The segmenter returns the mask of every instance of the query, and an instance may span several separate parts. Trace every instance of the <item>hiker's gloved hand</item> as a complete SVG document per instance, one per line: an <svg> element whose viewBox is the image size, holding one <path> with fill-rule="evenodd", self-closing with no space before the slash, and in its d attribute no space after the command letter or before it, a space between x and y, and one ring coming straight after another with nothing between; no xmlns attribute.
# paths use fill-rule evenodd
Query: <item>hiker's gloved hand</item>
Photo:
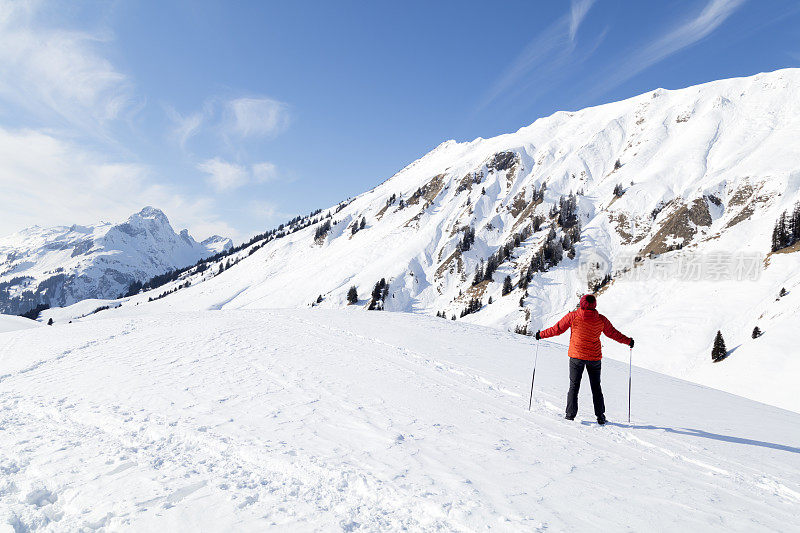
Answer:
<svg viewBox="0 0 800 533"><path fill-rule="evenodd" d="M634 339L632 338L631 337L629 345L631 349L632 348L634 347Z"/></svg>
<svg viewBox="0 0 800 533"><path fill-rule="evenodd" d="M541 339L540 331L538 331L535 333L535 337L537 341Z"/></svg>

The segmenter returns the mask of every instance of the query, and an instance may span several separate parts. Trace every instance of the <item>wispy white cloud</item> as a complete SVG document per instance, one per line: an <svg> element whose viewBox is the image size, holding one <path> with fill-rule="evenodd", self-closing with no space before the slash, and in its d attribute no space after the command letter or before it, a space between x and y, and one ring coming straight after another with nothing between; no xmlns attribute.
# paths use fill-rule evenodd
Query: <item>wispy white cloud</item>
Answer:
<svg viewBox="0 0 800 533"><path fill-rule="evenodd" d="M288 127L290 120L289 108L287 104L267 97L248 97L229 100L225 105L226 117L224 126L226 132L240 137L263 136L269 137L279 134Z"/></svg>
<svg viewBox="0 0 800 533"><path fill-rule="evenodd" d="M249 181L249 174L246 168L238 164L227 162L219 158L213 158L202 162L198 165L198 169L208 175L207 182L218 191L222 191L235 189L244 185Z"/></svg>
<svg viewBox="0 0 800 533"><path fill-rule="evenodd" d="M273 138L287 129L291 121L290 107L286 103L264 96L251 97L226 98L212 97L206 100L200 110L183 115L171 106L165 105L164 108L172 127L168 133L168 138L184 148L190 138L205 133L219 136L227 145L232 145L237 141L248 138Z"/></svg>
<svg viewBox="0 0 800 533"><path fill-rule="evenodd" d="M206 116L204 111L195 112L184 116L179 113L171 106L163 106L166 112L168 117L172 123L173 127L169 134L172 139L178 143L181 148L185 148L187 141L192 137L198 134Z"/></svg>
<svg viewBox="0 0 800 533"><path fill-rule="evenodd" d="M574 42L579 27L593 4L594 4L595 0L572 0L570 12L569 35L569 41Z"/></svg>
<svg viewBox="0 0 800 533"><path fill-rule="evenodd" d="M273 163L267 162L256 163L250 167L226 161L218 157L201 162L197 167L202 172L207 174L207 183L219 192L233 190L250 183L264 183L278 180L277 168Z"/></svg>
<svg viewBox="0 0 800 533"><path fill-rule="evenodd" d="M262 163L257 163L252 166L252 172L255 180L259 183L264 183L274 181L278 179L278 175L276 167L273 163L267 162L260 162Z"/></svg>
<svg viewBox="0 0 800 533"><path fill-rule="evenodd" d="M631 54L617 64L617 68L594 87L592 94L601 94L623 83L649 67L694 44L711 34L744 4L746 0L709 0L698 14L682 22L654 40Z"/></svg>
<svg viewBox="0 0 800 533"><path fill-rule="evenodd" d="M40 2L0 2L0 99L42 118L59 117L69 125L81 128L84 132L96 130L136 106L132 81L99 53L98 49L111 41L110 34L103 32L91 32L49 27L40 21L40 11L44 11Z"/></svg>
<svg viewBox="0 0 800 533"><path fill-rule="evenodd" d="M529 84L523 81L535 72L538 80L555 80L562 69L572 61L581 61L582 57L576 59L573 55L576 49L576 34L595 0L572 0L569 12L560 17L534 38L505 70L500 77L492 86L476 110L483 109L509 91L520 91L520 83L526 88ZM591 50L596 49L596 43Z"/></svg>
<svg viewBox="0 0 800 533"><path fill-rule="evenodd" d="M103 220L115 221L123 220L146 205L157 206L166 212L176 229L190 227L196 238L203 238L215 233L237 237L238 233L216 215L218 207L213 198L201 196L188 197L179 193L173 187L156 181L150 168L144 165L110 160L77 144L35 130L11 130L0 127L0 209L4 215L0 217L0 236L34 224L43 225L88 224Z"/></svg>

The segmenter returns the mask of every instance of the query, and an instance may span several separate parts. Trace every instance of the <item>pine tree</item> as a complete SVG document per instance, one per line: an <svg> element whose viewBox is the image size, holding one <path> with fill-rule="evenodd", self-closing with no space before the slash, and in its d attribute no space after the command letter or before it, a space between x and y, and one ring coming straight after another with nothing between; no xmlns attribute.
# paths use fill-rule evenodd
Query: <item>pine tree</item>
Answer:
<svg viewBox="0 0 800 533"><path fill-rule="evenodd" d="M358 297L357 290L355 286L351 286L347 294L347 300L349 304L354 304L358 302Z"/></svg>
<svg viewBox="0 0 800 533"><path fill-rule="evenodd" d="M317 299L316 302L318 304L322 302L323 300L323 298L321 294L320 294Z"/></svg>
<svg viewBox="0 0 800 533"><path fill-rule="evenodd" d="M470 226L465 229L464 235L459 245L461 251L464 252L468 251L471 247L475 240L475 230Z"/></svg>
<svg viewBox="0 0 800 533"><path fill-rule="evenodd" d="M54 322L52 317L48 319L47 325L52 326Z"/></svg>
<svg viewBox="0 0 800 533"><path fill-rule="evenodd" d="M497 255L498 254L492 254L488 259L486 263L484 279L488 281L492 281L494 273L499 265L499 261Z"/></svg>
<svg viewBox="0 0 800 533"><path fill-rule="evenodd" d="M521 274L518 284L519 287L524 290L527 290L531 277L530 270L529 268L527 271Z"/></svg>
<svg viewBox="0 0 800 533"><path fill-rule="evenodd" d="M800 210L797 205L792 215L788 215L786 211L783 212L776 222L773 231L772 238L771 251L777 251L792 245L797 242L800 231Z"/></svg>
<svg viewBox="0 0 800 533"><path fill-rule="evenodd" d="M503 296L504 296L510 293L513 289L513 285L511 279L511 277L507 275L504 279L502 292Z"/></svg>
<svg viewBox="0 0 800 533"><path fill-rule="evenodd" d="M371 296L371 300L369 306L369 310L383 309L383 303L388 292L388 287L384 277L378 282L376 283L373 289Z"/></svg>
<svg viewBox="0 0 800 533"><path fill-rule="evenodd" d="M757 326L753 328L752 334L752 338L755 339L761 336L762 333L759 327Z"/></svg>
<svg viewBox="0 0 800 533"><path fill-rule="evenodd" d="M790 221L791 232L792 238L793 243L800 241L800 202L796 202Z"/></svg>
<svg viewBox="0 0 800 533"><path fill-rule="evenodd" d="M614 188L614 189L613 193L615 197L619 197L623 196L624 192L622 185L618 183ZM620 167L616 167L614 168L618 168ZM616 162L619 163L619 162L620 161Z"/></svg>
<svg viewBox="0 0 800 533"><path fill-rule="evenodd" d="M724 340L722 336L721 331L718 331L715 338L711 356L712 357L712 361L716 362L720 361L726 357L727 352Z"/></svg>
<svg viewBox="0 0 800 533"><path fill-rule="evenodd" d="M493 300L491 296L490 296L488 300L488 304L491 305L493 302Z"/></svg>
<svg viewBox="0 0 800 533"><path fill-rule="evenodd" d="M359 228L360 230L365 228L366 224L366 222L365 218L362 218L360 224Z"/></svg>
<svg viewBox="0 0 800 533"><path fill-rule="evenodd" d="M484 263L482 258L480 262L476 267L475 274L472 285L476 285L483 281L485 276L484 273Z"/></svg>
<svg viewBox="0 0 800 533"><path fill-rule="evenodd" d="M782 288L779 293L779 297L783 297L786 296L787 292L785 288Z"/></svg>

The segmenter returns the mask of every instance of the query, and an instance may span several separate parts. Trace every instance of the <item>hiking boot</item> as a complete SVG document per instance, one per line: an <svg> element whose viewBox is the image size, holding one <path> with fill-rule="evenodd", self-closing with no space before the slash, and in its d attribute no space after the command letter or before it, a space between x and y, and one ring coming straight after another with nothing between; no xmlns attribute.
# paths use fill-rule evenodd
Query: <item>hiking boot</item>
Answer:
<svg viewBox="0 0 800 533"><path fill-rule="evenodd" d="M575 415L571 415L567 414L565 416L566 421L567 420L573 421L575 417Z"/></svg>
<svg viewBox="0 0 800 533"><path fill-rule="evenodd" d="M600 425L604 425L606 422L607 421L605 415L601 415L597 417L597 423Z"/></svg>

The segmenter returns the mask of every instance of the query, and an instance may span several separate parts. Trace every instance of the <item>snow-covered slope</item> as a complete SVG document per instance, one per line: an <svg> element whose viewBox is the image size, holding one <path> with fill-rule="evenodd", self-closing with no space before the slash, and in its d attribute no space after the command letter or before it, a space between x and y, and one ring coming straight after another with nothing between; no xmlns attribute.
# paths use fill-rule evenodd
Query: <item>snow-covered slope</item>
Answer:
<svg viewBox="0 0 800 533"><path fill-rule="evenodd" d="M298 232L288 226L274 239L243 250L229 270L220 264L128 301L109 315L158 310L238 309L310 306L343 307L349 287L356 286L361 306L367 307L375 283L384 278L388 284L384 309L435 315L511 330L524 326L530 332L551 324L576 305L578 295L610 278L600 291L600 308L622 331L636 339L635 361L645 367L800 412L800 399L794 382L800 368L794 333L800 313L800 270L796 251L769 254L773 226L779 215L800 200L800 69L788 69L745 78L724 80L675 91L659 89L624 101L573 112L558 112L512 134L462 143L448 140L374 189L319 214ZM723 333L730 355L718 364L710 360L711 345L718 329ZM490 279L474 284L476 269L492 257L500 264ZM83 314L65 310L50 313L59 321ZM461 318L473 298L480 309ZM504 277L510 276L511 293L503 296ZM764 335L750 338L757 325ZM610 357L628 355L611 350Z"/></svg>
<svg viewBox="0 0 800 533"><path fill-rule="evenodd" d="M20 316L0 314L0 333L4 333L14 331L33 328L42 326L42 324L34 320Z"/></svg>
<svg viewBox="0 0 800 533"><path fill-rule="evenodd" d="M92 226L32 227L0 239L0 313L22 313L43 303L53 306L64 306L89 298L114 298L126 291L132 281L144 281L157 274L192 264L200 259L232 247L230 239L214 236L198 244L185 229L176 235L165 214L154 207L146 207L120 224L102 223Z"/></svg>
<svg viewBox="0 0 800 533"><path fill-rule="evenodd" d="M569 423L561 418L568 377L565 351L557 344L541 343L533 410L527 410L534 345L532 339L479 326L406 314L331 310L212 311L97 320L2 334L0 343L0 521L16 531L134 530L139 531L262 531L270 527L283 531L479 531L650 531L796 531L800 493L800 415L643 370L633 369L633 425L626 425L627 365L604 361L604 383L610 426L594 425L588 387L583 388L578 420Z"/></svg>

